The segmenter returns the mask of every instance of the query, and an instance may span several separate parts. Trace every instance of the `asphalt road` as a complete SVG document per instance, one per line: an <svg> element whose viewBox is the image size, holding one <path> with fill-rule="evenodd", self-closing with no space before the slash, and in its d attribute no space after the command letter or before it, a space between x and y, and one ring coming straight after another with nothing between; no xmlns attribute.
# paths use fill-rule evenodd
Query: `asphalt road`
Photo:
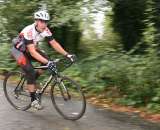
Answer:
<svg viewBox="0 0 160 130"><path fill-rule="evenodd" d="M2 81L1 83L0 81L0 130L160 130L160 124L157 124L151 123L140 118L136 115L130 115L125 113L113 112L110 110L104 110L91 105L87 104L87 109L85 114L80 120L76 121L71 121L63 119L56 111L52 105L51 101L49 99L51 98L45 98L43 102L42 102L45 107L43 110L39 111L30 110L23 112L25 111L19 111L14 109L7 101L3 93Z"/></svg>

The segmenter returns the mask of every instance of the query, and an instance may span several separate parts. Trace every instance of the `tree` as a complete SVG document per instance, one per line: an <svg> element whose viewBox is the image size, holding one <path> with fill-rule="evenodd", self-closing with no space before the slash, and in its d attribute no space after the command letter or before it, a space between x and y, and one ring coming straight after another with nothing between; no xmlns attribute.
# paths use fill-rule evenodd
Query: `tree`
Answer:
<svg viewBox="0 0 160 130"><path fill-rule="evenodd" d="M145 14L146 4L146 0L110 0L112 2L113 6L113 24L114 30L120 34L122 40L121 43L123 44L124 50L128 51L132 49L138 42L140 42L143 35L143 30L145 27L145 25L143 21L145 20Z"/></svg>
<svg viewBox="0 0 160 130"><path fill-rule="evenodd" d="M155 43L157 43L160 49L160 1L158 0L153 0L154 4L153 14L154 18L153 16L153 21L156 23L154 24L156 29L155 39Z"/></svg>

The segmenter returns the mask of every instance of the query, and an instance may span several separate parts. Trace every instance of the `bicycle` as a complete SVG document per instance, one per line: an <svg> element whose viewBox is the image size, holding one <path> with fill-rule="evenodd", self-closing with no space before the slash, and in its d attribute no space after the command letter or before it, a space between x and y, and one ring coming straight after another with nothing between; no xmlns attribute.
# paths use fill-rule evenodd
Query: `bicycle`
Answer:
<svg viewBox="0 0 160 130"><path fill-rule="evenodd" d="M60 73L60 67L57 66L64 65L64 69L62 66L62 71L71 66L73 62L72 62L65 64L64 63L65 60L68 61L65 59L56 59L52 61L55 63L55 68L53 72L49 73L49 77L41 89L37 90L36 92L39 97L39 98L41 102L41 98L44 93L44 92L49 85L51 85L49 91L50 89L50 94L52 102L53 105L59 114L64 118L70 120L77 120L81 118L84 114L86 109L86 100L83 92L82 91L80 86L75 81L70 78L66 76L62 76ZM31 106L30 95L26 87L26 83L25 74L21 71L14 71L10 72L6 75L4 80L3 85L5 96L10 104L16 109L24 111L28 110ZM34 67L35 70L40 69L47 70L47 66L41 66L37 67Z"/></svg>

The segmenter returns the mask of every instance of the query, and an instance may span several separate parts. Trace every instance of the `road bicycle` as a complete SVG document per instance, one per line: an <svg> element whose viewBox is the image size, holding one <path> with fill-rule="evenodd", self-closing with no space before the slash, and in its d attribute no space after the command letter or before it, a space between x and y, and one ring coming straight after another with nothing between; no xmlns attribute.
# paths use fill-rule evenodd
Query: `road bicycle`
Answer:
<svg viewBox="0 0 160 130"><path fill-rule="evenodd" d="M70 78L61 74L63 70L64 70L69 67L74 63L72 62L67 62L70 61L65 58L61 59L57 59L53 60L54 64L55 64L54 71L48 73L47 79L41 88L36 91L36 93L41 101L43 95L45 95L44 93L47 87L49 90L53 106L54 106L58 113L66 119L71 120L77 120L81 118L84 114L86 109L86 100L83 92L80 86L77 82ZM21 71L13 71L11 72L10 72L6 75L4 80L3 85L5 96L10 104L16 109L25 111L31 108L31 98L26 86L26 81L25 74ZM46 71L48 70L48 66L37 66L39 67L34 67L35 70L42 69Z"/></svg>

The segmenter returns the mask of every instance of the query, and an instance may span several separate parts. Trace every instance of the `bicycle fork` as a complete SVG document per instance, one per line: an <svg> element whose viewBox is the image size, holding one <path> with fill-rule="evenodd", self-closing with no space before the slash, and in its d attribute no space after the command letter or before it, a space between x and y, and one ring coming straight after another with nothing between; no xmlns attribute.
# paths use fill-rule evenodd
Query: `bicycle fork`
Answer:
<svg viewBox="0 0 160 130"><path fill-rule="evenodd" d="M57 79L59 86L59 87L61 94L62 95L64 100L66 101L71 99L71 97L67 88L64 84L61 78L59 78ZM65 93L66 93L66 94L65 95Z"/></svg>

